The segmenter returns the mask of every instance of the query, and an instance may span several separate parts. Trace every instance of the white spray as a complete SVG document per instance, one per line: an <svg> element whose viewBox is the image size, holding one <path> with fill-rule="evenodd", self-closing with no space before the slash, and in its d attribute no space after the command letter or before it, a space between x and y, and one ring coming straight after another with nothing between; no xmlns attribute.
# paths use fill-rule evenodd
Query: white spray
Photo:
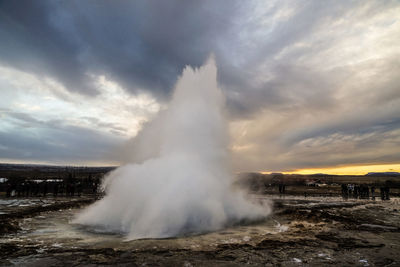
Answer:
<svg viewBox="0 0 400 267"><path fill-rule="evenodd" d="M210 59L204 66L196 70L186 67L177 83L173 96L168 108L159 114L158 118L145 127L137 139L140 143L136 145L144 160L141 164L127 164L112 172L103 183L106 190L106 196L89 207L77 216L75 223L101 227L108 230L127 233L129 239L170 237L190 233L198 233L220 229L229 224L244 220L258 219L268 215L270 209L250 203L240 192L231 189L231 176L228 166L229 157L227 127L224 115L224 98L217 84L217 71L214 60Z"/></svg>

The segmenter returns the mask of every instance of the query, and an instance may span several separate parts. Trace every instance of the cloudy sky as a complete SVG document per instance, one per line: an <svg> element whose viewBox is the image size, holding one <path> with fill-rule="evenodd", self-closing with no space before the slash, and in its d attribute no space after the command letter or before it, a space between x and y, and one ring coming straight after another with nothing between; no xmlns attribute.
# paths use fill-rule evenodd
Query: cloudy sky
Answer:
<svg viewBox="0 0 400 267"><path fill-rule="evenodd" d="M168 103L174 84L186 65L198 67L213 53L218 67L218 81L227 98L234 165L236 171L284 171L354 165L400 164L400 1L356 1L238 1L153 0L133 1L0 1L0 162L15 162L91 165L116 164L120 162L116 152Z"/></svg>

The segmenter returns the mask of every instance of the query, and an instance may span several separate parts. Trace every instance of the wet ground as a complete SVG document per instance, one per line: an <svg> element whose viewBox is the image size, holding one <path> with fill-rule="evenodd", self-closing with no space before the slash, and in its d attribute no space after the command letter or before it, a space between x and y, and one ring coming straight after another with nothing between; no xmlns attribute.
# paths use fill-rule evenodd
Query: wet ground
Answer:
<svg viewBox="0 0 400 267"><path fill-rule="evenodd" d="M240 266L244 265L318 266L334 265L345 266L400 266L400 199L393 197L390 201L354 200L345 200L335 197L330 198L285 196L281 198L277 196L257 195L253 197L260 200L273 199L274 213L265 220L249 225L241 225L206 234L167 239L154 239L126 241L123 236L98 232L69 223L81 206L91 202L91 198L61 199L28 199L11 202L16 200L0 200L0 219L14 222L15 228L4 231L0 239L0 265L45 266L100 265L141 266Z"/></svg>

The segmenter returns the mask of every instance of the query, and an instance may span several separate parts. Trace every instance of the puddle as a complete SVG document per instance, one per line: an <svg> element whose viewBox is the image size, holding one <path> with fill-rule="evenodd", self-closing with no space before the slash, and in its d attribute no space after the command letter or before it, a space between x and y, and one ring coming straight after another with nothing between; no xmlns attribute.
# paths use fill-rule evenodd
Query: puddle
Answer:
<svg viewBox="0 0 400 267"><path fill-rule="evenodd" d="M103 233L97 232L93 229L70 223L74 216L80 209L72 209L68 210L48 212L34 217L25 219L20 222L21 231L16 234L6 236L0 240L0 242L7 242L11 241L16 242L22 245L25 243L40 243L44 249L51 247L61 247L65 248L78 247L126 247L128 244L140 249L147 248L151 248L156 244L163 247L186 248L204 249L221 244L244 243L250 243L259 241L263 236L277 234L287 230L289 228L275 219L270 218L256 224L235 226L218 231L199 235L187 236L177 238L159 239L145 239L141 240L125 241L124 236L117 234Z"/></svg>
<svg viewBox="0 0 400 267"><path fill-rule="evenodd" d="M127 241L123 235L100 232L95 229L70 223L75 215L81 209L71 209L42 212L35 216L18 220L21 231L0 237L0 246L5 245L8 250L10 264L41 263L41 259L57 261L59 256L55 257L52 255L61 253L67 261L77 250L81 261L89 260L100 264L104 262L111 264L118 263L122 254L132 261L131 255L140 255L144 262L158 263L156 258L165 259L171 256L188 260L195 253L206 259L221 257L227 261L237 258L252 259L256 262L266 262L260 256L271 259L275 257L287 259L287 265L347 263L351 262L357 265L368 266L376 265L371 254L359 254L349 253L349 248L355 252L371 248L368 252L375 253L375 262L384 251L387 258L385 262L392 263L397 256L398 242L398 228L400 223L398 219L399 201L396 199L390 202L346 201L340 198L313 197L289 196L282 197L272 196L272 200L280 204L279 208L291 211L282 215L275 213L263 221L246 225L240 225L209 233L165 239L147 239ZM344 218L352 217L350 221L343 221L346 225L346 230L336 230L340 222L325 220L319 216L328 216L332 214ZM303 217L293 212L293 206L301 213L312 209L315 216L307 221L307 212ZM26 201L2 201L0 205L11 207ZM261 201L269 201L270 196L254 196ZM39 203L33 199L27 203ZM369 255L368 260L360 255ZM104 255L112 255L107 260ZM382 241L386 244L381 246ZM364 231L361 235L360 230Z"/></svg>

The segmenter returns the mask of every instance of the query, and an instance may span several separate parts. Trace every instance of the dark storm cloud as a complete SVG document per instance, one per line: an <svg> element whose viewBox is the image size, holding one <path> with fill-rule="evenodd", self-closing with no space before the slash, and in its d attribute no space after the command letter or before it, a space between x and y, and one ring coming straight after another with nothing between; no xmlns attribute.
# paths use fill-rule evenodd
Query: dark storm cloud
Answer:
<svg viewBox="0 0 400 267"><path fill-rule="evenodd" d="M2 62L41 75L51 76L62 83L69 90L92 95L96 90L89 74L105 74L123 85L128 89L134 91L140 88L154 92L155 94L168 92L185 65L199 66L214 49L218 40L225 30L231 26L231 18L237 10L234 3L227 5L217 1L180 1L15 1L3 1L0 7L0 33L3 40L0 45L0 58Z"/></svg>
<svg viewBox="0 0 400 267"><path fill-rule="evenodd" d="M49 15L52 11L44 1L3 1L0 5L0 33L2 40L0 47L0 54L1 62L8 64L28 72L35 73L41 76L48 76L56 78L66 85L70 89L76 91L81 91L89 90L88 84L84 76L85 70L83 66L79 63L77 57L80 49L79 45L75 42L69 36L57 31L49 22Z"/></svg>
<svg viewBox="0 0 400 267"><path fill-rule="evenodd" d="M299 67L296 72L291 64L299 55L284 62L274 61L273 57L300 40L306 39L323 23L339 17L344 17L357 6L354 2L349 2L345 5L330 1L326 2L306 1L300 5L289 1L274 4L258 16L264 19L275 16L284 8L294 8L293 15L279 22L272 21L260 27L258 19L251 19L258 7L252 2L245 4L234 1L228 5L223 1L175 1L166 2L152 1L6 1L1 4L0 29L4 41L0 45L0 58L2 62L37 74L54 78L62 83L69 90L91 95L97 91L91 74L103 74L118 82L133 93L139 89L147 90L158 96L163 96L170 91L184 65L200 66L210 53L215 53L219 67L220 82L227 93L229 106L234 117L247 116L268 104L288 105L293 98L286 93L299 79L299 72L306 72ZM254 76L265 75L257 70L258 66L266 61L272 72L278 75L274 80L261 84L253 84ZM308 79L312 82L314 73L308 73ZM242 32L246 33L244 40L240 37ZM307 94L299 92L305 99ZM316 89L314 85L309 90Z"/></svg>

